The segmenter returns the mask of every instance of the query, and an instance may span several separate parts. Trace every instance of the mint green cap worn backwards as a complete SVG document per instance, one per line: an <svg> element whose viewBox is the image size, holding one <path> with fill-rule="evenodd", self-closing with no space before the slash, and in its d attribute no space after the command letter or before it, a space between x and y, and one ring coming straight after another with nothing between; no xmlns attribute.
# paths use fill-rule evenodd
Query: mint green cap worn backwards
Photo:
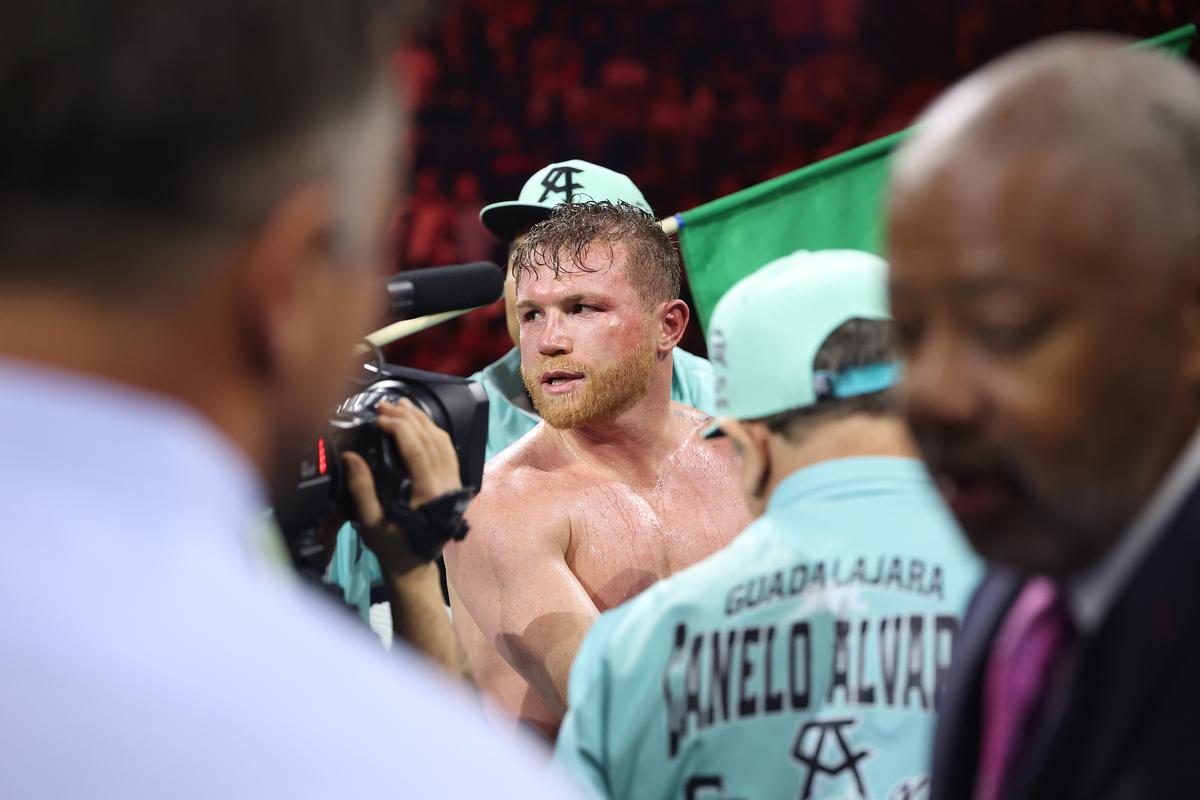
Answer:
<svg viewBox="0 0 1200 800"><path fill-rule="evenodd" d="M625 175L584 160L574 159L547 165L528 179L521 190L517 200L492 203L480 211L480 220L488 230L504 241L511 241L521 230L546 219L551 209L563 203L595 201L626 202L653 214L652 209L631 179Z"/></svg>
<svg viewBox="0 0 1200 800"><path fill-rule="evenodd" d="M891 362L852 368L835 374L813 370L814 358L831 333L851 319L890 319L887 300L887 264L877 256L855 250L798 251L767 264L733 286L719 301L709 322L708 349L716 374L716 415L741 420L759 419L828 400L881 391L898 382L899 366ZM704 435L720 435L716 425Z"/></svg>

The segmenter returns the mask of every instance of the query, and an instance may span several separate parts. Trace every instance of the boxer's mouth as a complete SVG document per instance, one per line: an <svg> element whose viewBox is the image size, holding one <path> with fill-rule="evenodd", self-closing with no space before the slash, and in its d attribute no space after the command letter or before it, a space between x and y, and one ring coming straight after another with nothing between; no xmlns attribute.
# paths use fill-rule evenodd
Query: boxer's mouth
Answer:
<svg viewBox="0 0 1200 800"><path fill-rule="evenodd" d="M586 377L582 373L566 370L556 369L544 372L540 377L540 381L544 390L552 394L564 393L570 391L583 382Z"/></svg>

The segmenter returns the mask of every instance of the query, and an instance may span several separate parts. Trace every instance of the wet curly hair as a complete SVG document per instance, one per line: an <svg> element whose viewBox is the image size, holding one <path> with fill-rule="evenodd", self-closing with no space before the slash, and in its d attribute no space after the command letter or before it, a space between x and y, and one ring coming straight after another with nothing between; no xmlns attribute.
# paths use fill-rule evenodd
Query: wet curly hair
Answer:
<svg viewBox="0 0 1200 800"><path fill-rule="evenodd" d="M554 208L546 219L531 228L522 242L513 249L510 262L513 275L519 284L522 274L538 275L541 269L549 269L556 278L576 273L599 272L610 267L615 259L615 246L625 247L627 275L647 305L677 298L680 292L681 272L680 259L672 241L652 215L634 205L625 202L589 201L564 204ZM590 266L585 263L586 254L600 245L607 250L607 259L603 264Z"/></svg>

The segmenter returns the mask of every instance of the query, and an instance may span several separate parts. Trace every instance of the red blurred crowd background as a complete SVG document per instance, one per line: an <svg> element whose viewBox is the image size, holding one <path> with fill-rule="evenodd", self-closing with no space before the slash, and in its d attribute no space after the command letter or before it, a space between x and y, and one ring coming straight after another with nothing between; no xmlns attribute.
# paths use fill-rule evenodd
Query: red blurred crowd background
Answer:
<svg viewBox="0 0 1200 800"><path fill-rule="evenodd" d="M1068 30L1106 30L1142 39L1198 19L1199 0L697 0L454 0L428 34L396 57L414 109L411 184L396 221L398 270L487 259L502 263L506 250L478 221L479 208L492 201L515 199L524 180L551 161L582 157L630 175L662 218L904 128L945 86L1001 53L1041 37ZM467 376L510 348L501 302L391 345L385 353L397 364ZM703 340L694 325L684 345L702 354Z"/></svg>

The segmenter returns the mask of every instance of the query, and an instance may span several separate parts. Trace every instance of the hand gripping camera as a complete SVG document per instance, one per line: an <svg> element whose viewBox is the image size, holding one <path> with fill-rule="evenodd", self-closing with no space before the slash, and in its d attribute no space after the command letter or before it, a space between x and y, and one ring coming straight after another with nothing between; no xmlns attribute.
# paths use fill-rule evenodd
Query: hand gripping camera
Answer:
<svg viewBox="0 0 1200 800"><path fill-rule="evenodd" d="M462 487L476 493L481 486L486 443L488 402L482 386L474 381L387 364L373 368L378 378L339 405L330 419L325 432L300 458L296 490L276 507L276 516L295 557L302 561L314 560L323 549L315 534L324 522L337 515L356 520L358 512L348 489L341 454L350 450L362 456L371 470L378 495L386 517L394 521L403 520L408 513L413 481L393 439L376 425L378 403L406 398L451 436L460 465ZM414 525L405 525L417 553L435 553L456 530L423 529ZM436 541L423 541L421 537L435 537Z"/></svg>
<svg viewBox="0 0 1200 800"><path fill-rule="evenodd" d="M328 547L319 534L326 522L338 516L354 521L359 516L347 484L341 454L350 450L362 456L371 471L385 518L402 524L417 555L433 556L449 538L462 538L466 525L424 525L409 506L413 481L393 439L376 425L378 404L406 398L449 434L457 454L463 488L473 495L481 487L487 435L488 401L482 386L474 381L385 363L381 360L365 366L366 374L360 391L343 401L334 411L323 434L299 451L297 482L276 498L275 515L294 560L301 571L316 575L324 571ZM494 264L483 263L409 271L390 280L387 287L395 316L422 315L494 302L502 293L503 273ZM465 505L467 494L453 501Z"/></svg>

